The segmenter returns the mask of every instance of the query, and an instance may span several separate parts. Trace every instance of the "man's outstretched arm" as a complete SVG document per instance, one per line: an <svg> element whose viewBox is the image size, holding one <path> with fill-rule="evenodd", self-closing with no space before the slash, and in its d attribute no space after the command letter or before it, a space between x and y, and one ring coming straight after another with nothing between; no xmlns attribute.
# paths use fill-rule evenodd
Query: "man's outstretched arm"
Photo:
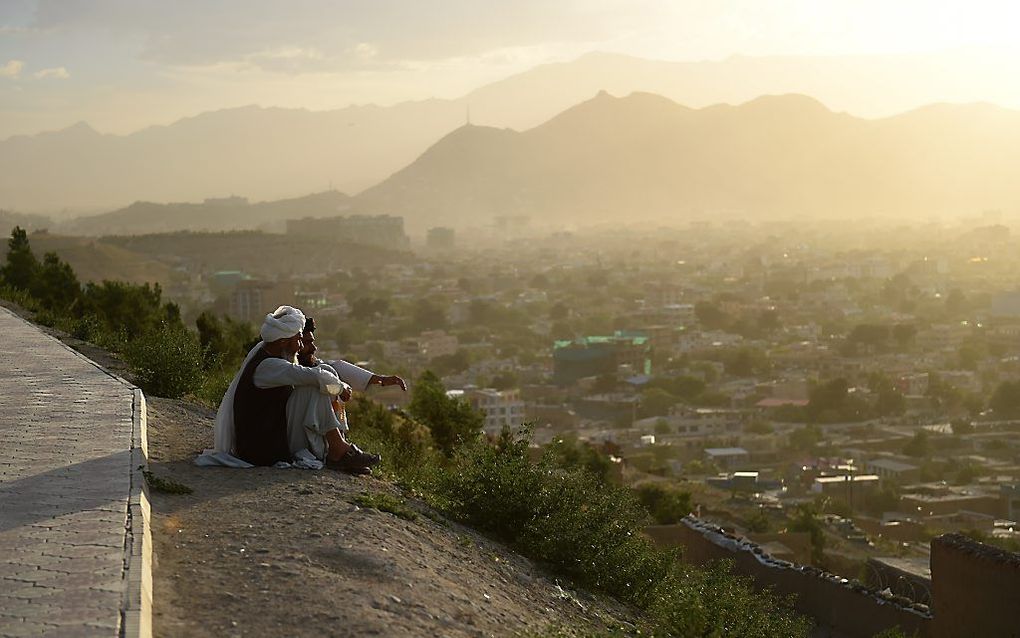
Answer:
<svg viewBox="0 0 1020 638"><path fill-rule="evenodd" d="M335 395L351 391L350 387L330 371L320 367L306 367L291 363L279 358L270 358L260 363L254 372L253 382L256 387L262 389L285 386L309 386L318 387L322 392Z"/></svg>
<svg viewBox="0 0 1020 638"><path fill-rule="evenodd" d="M369 370L343 360L336 360L327 362L336 372L340 378L354 388L363 391L371 385L377 385L384 386L397 385L406 392L406 382L401 378L394 375L379 375Z"/></svg>

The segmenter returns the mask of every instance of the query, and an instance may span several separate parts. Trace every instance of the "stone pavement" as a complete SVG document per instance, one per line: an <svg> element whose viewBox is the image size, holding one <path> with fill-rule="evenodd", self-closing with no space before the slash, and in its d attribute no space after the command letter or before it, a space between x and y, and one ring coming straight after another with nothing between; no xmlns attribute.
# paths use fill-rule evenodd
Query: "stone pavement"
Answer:
<svg viewBox="0 0 1020 638"><path fill-rule="evenodd" d="M103 636L138 635L138 576L132 554L138 555L142 537L136 537L138 510L140 444L139 421L144 428L144 400L139 391L0 306L0 636Z"/></svg>

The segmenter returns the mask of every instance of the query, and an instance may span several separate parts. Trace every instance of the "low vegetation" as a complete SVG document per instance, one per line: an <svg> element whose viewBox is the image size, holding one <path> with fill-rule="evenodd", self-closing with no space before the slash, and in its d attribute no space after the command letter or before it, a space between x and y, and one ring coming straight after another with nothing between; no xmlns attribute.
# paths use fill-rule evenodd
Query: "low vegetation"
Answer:
<svg viewBox="0 0 1020 638"><path fill-rule="evenodd" d="M142 472L146 483L151 490L159 493L183 495L193 493L192 489L184 484L174 480L158 476L149 470L143 470Z"/></svg>
<svg viewBox="0 0 1020 638"><path fill-rule="evenodd" d="M405 520L413 521L419 518L419 514L405 504L407 503L403 499L384 493L366 493L355 496L352 502L361 507L380 511L390 513Z"/></svg>
<svg viewBox="0 0 1020 638"><path fill-rule="evenodd" d="M47 253L41 262L32 252L26 231L16 227L9 238L6 261L0 269L0 296L34 312L37 323L59 329L79 339L90 342L121 355L131 368L135 381L148 393L175 399L190 394L212 405L218 402L246 351L258 338L248 324L204 313L196 321L197 332L186 327L177 304L164 300L159 285L139 285L116 281L81 284L72 268L54 253Z"/></svg>
<svg viewBox="0 0 1020 638"><path fill-rule="evenodd" d="M440 448L431 439L428 429L416 424L418 414L396 415L365 399L357 399L347 409L357 438L384 455L383 473L449 517L501 541L584 587L603 592L644 611L641 630L647 635L702 636L806 636L810 623L792 611L788 600L754 590L748 580L733 576L725 562L703 570L683 564L675 552L656 549L641 533L643 527L654 520L677 521L688 495L654 485L632 489L614 484L582 450L553 446L536 462L530 452L528 432L504 432L496 441L486 441L477 430L470 436L462 436L453 448ZM461 412L456 400L447 398L440 384L416 384L411 406L429 404L429 416L449 418Z"/></svg>

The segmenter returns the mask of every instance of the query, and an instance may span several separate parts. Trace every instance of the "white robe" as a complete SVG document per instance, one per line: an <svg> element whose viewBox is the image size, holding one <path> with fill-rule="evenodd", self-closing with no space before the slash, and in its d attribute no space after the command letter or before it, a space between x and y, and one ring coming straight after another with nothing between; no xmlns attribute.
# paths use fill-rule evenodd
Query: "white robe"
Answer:
<svg viewBox="0 0 1020 638"><path fill-rule="evenodd" d="M292 458L307 458L306 450L319 459L325 458L325 434L333 429L347 430L347 424L338 419L331 406L332 399L349 387L364 390L373 376L372 372L344 361L337 361L311 368L277 358L270 358L260 363L255 372L253 381L257 388L266 388L290 385L296 388L287 403L288 441ZM202 455L209 464L229 464L235 453L234 417L233 402L241 372L265 344L259 341L249 352L223 397L215 419L214 449Z"/></svg>
<svg viewBox="0 0 1020 638"><path fill-rule="evenodd" d="M325 435L329 432L337 429L344 431L349 429L344 411L338 416L331 406L331 396L326 400L322 400L322 396L315 387L308 385L295 385L287 404L288 438L290 452L292 456L298 455L302 450L306 450L317 459L324 459L328 450ZM344 361L339 360L321 364L316 367L339 379L344 388L366 390L374 373ZM265 374L260 382L261 363L255 374L255 386L260 387L273 387L286 384L277 382L276 376L271 382L275 385L260 385L260 383L269 383ZM317 368L305 368L312 371Z"/></svg>

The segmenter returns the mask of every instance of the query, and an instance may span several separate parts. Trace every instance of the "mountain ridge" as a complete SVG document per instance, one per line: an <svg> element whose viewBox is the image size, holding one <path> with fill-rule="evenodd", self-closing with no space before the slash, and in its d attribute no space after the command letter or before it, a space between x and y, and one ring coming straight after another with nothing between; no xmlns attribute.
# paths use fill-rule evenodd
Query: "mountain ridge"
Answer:
<svg viewBox="0 0 1020 638"><path fill-rule="evenodd" d="M101 133L84 124L34 136L14 136L0 142L0 207L27 212L110 210L134 201L193 201L237 191L255 199L281 199L330 187L356 193L381 181L415 160L424 150L464 122L469 110L471 122L523 131L534 128L603 89L615 94L648 91L697 108L712 104L739 104L764 93L807 93L839 112L869 106L867 95L891 96L895 104L917 108L919 94L902 81L924 70L941 69L938 58L890 57L891 62L875 71L878 60L865 56L820 58L735 56L719 61L673 62L596 52L571 61L546 64L485 85L458 97L406 101L388 106L363 104L323 111L251 106L206 111L165 125L150 126L123 136ZM1011 98L1012 93L982 84L982 97L989 103ZM927 101L940 101L942 95L935 91Z"/></svg>
<svg viewBox="0 0 1020 638"><path fill-rule="evenodd" d="M464 127L440 140L411 165L354 197L354 208L404 214L409 225L480 223L499 215L529 215L537 219L568 224L626 218L683 220L706 216L793 217L812 215L846 216L894 213L910 215L967 213L988 208L1008 208L1020 200L1020 191L1001 169L999 176L983 164L993 158L999 167L1020 166L1020 112L998 109L1002 122L990 129L972 121L971 114L986 112L982 106L922 111L916 114L869 120L831 111L812 98L795 94L764 96L737 106L720 105L691 109L659 96L637 93L621 98L602 93L530 130L497 135L481 127Z"/></svg>

